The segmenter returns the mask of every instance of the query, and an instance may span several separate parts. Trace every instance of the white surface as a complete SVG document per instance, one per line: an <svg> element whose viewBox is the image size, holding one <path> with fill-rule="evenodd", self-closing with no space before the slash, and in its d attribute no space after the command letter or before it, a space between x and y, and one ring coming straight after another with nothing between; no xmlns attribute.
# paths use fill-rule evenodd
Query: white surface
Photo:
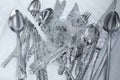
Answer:
<svg viewBox="0 0 120 80"><path fill-rule="evenodd" d="M0 14L0 65L3 62L12 51L14 48L16 44L16 37L15 33L10 30L7 24L7 21L11 10L16 8L14 7L21 2L21 4L23 4L25 8L27 8L29 3L32 1L30 0L17 0L17 3L15 3L15 0L0 0L0 11L1 9ZM66 0L67 2L67 4L62 17L64 20L71 9L72 9L75 2L77 2L78 3L81 14L85 11L89 11L92 12L92 15L90 19L90 22L96 22L101 16L105 11L109 5L112 1L113 0ZM17 80L16 77L16 60L14 59L12 59L9 64L8 64L6 68L4 68L4 69L0 67L0 80ZM49 80L65 80L65 76L61 76L57 75L57 68L58 68L55 63L48 65L48 72L51 72L48 74ZM52 7L53 9L56 0L40 0L42 5L42 10L48 7ZM35 76L33 76L29 74L27 80L35 80ZM118 4L120 1L120 0L117 1L119 1ZM119 8L118 6L117 9Z"/></svg>

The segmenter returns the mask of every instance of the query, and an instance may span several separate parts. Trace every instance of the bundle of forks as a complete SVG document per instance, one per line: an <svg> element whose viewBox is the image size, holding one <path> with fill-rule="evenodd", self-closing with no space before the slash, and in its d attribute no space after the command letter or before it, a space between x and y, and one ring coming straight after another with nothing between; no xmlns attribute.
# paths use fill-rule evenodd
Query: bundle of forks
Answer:
<svg viewBox="0 0 120 80"><path fill-rule="evenodd" d="M58 63L59 67L58 72L59 75L66 75L66 79L69 80L96 80L99 78L99 74L101 74L102 68L104 65L108 67L106 70L108 72L106 76L105 75L106 80L109 80L109 68L109 64L105 64L106 62L107 61L109 62L110 52L111 52L111 48L109 49L108 50L109 46L114 47L114 45L109 45L107 49L102 50L106 48L105 45L108 45L106 40L110 40L110 37L116 35L118 35L119 31L120 21L118 13L115 10L117 0L114 0L110 6L108 10L100 20L103 20L103 25L101 22L101 25L99 20L98 23L89 24L89 19L91 15L91 12L87 11L86 11L82 14L80 14L79 9L79 7L77 3L75 3L73 8L68 15L66 20L62 21L60 18L62 15L66 5L66 1L64 0L60 3L59 0L57 0L54 9L50 8L47 8L42 11L41 10L41 4L39 0L33 0L30 4L28 8L28 10L31 14L41 30L46 36L47 37L47 41L43 40L40 35L34 24L30 21L28 17L24 16L19 10L13 10L8 21L8 23L12 31L14 31L17 35L17 44L12 54L3 62L2 67L5 67L7 64L12 58L12 57L16 57L18 62L18 66L17 73L18 80L25 80L27 77L27 73L26 69L28 65L27 63L28 63L32 56L34 56L34 60L32 64L30 66L30 71L31 73L36 75L36 80L48 80L47 67L47 65L54 61ZM101 57L100 54L103 50L103 57ZM107 31L110 36L108 38L107 35ZM117 40L117 37L113 39ZM104 51L108 51L108 53L106 52Z"/></svg>

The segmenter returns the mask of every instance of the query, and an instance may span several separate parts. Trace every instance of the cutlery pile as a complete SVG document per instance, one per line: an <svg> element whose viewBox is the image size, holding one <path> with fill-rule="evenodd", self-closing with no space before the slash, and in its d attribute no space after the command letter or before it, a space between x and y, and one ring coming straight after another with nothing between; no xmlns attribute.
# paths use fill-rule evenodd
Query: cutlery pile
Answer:
<svg viewBox="0 0 120 80"><path fill-rule="evenodd" d="M90 24L88 23L90 16L91 18L92 13L88 11L86 11L82 14L80 14L79 9L79 7L77 3L75 3L73 8L68 15L66 20L62 21L60 18L63 13L64 10L66 5L66 1L64 0L60 3L59 0L57 0L54 9L50 8L47 8L42 11L41 10L41 4L39 0L33 0L30 4L27 10L28 10L38 25L39 27L46 36L47 37L47 41L43 40L40 35L34 24L23 14L17 9L12 11L9 18L8 23L9 26L12 31L16 33L17 37L17 43L16 47L6 60L2 63L2 67L5 67L13 57L16 57L17 61L17 74L18 80L25 80L27 77L27 73L28 73L26 69L28 65L28 63L32 56L34 56L34 60L32 64L30 66L30 71L31 73L36 75L36 80L48 80L48 78L47 65L52 62L55 61L57 62L59 67L58 70L58 75L66 75L66 79L69 80L98 80L99 77L104 67L105 73L105 80L109 80L110 62L110 60L111 52L114 46L117 39L114 35L118 35L119 31L120 23L120 19L118 14L115 10L117 0L114 0L108 9L106 13L102 16L98 22L99 23L94 23ZM107 36L105 35L103 34L107 34Z"/></svg>

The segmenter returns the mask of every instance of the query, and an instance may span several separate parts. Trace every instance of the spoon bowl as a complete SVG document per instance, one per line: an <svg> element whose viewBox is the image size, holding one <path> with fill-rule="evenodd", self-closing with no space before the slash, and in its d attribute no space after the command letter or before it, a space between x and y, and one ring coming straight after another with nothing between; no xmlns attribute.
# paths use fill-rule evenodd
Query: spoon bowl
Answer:
<svg viewBox="0 0 120 80"><path fill-rule="evenodd" d="M48 8L44 10L40 13L40 14L42 18L42 20L45 22L43 23L51 22L49 21L53 18L54 10L52 8Z"/></svg>
<svg viewBox="0 0 120 80"><path fill-rule="evenodd" d="M13 10L11 13L8 23L8 24L10 27L12 31L17 32L21 32L23 30L25 22L24 23L24 18L22 14L21 14L19 10Z"/></svg>
<svg viewBox="0 0 120 80"><path fill-rule="evenodd" d="M104 22L104 26L103 27L105 31L110 32L114 32L118 31L118 30L120 26L120 19L118 13L115 11L111 11L105 18Z"/></svg>
<svg viewBox="0 0 120 80"><path fill-rule="evenodd" d="M30 4L28 8L28 11L33 11L31 10L40 11L41 5L40 1L38 0L33 0Z"/></svg>

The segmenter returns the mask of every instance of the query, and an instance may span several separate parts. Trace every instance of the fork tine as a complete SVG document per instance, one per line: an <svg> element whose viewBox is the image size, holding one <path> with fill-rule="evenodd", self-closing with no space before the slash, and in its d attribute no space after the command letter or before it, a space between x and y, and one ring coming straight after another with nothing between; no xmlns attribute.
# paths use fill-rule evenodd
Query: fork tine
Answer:
<svg viewBox="0 0 120 80"><path fill-rule="evenodd" d="M89 11L88 18L91 16L91 13Z"/></svg>
<svg viewBox="0 0 120 80"><path fill-rule="evenodd" d="M87 10L86 15L89 16L90 12L89 13Z"/></svg>
<svg viewBox="0 0 120 80"><path fill-rule="evenodd" d="M89 14L87 10L85 15L86 17L86 19Z"/></svg>
<svg viewBox="0 0 120 80"><path fill-rule="evenodd" d="M86 14L86 19L88 19L90 17L91 13L87 11Z"/></svg>

